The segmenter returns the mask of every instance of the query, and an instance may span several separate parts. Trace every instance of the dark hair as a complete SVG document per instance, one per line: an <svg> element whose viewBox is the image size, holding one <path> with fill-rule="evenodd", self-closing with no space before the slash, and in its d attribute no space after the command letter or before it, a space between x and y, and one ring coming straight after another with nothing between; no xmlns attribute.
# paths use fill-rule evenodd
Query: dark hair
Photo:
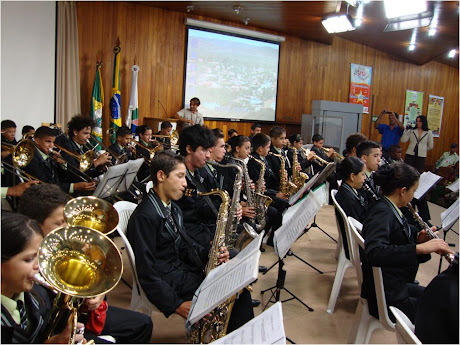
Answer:
<svg viewBox="0 0 460 345"><path fill-rule="evenodd" d="M312 141L313 143L318 142L321 140L324 140L323 136L319 134L314 134L312 137Z"/></svg>
<svg viewBox="0 0 460 345"><path fill-rule="evenodd" d="M234 152L236 151L236 147L240 147L246 142L250 142L250 139L246 136L242 135L239 135L232 137L226 142L230 145L232 152Z"/></svg>
<svg viewBox="0 0 460 345"><path fill-rule="evenodd" d="M136 133L137 135L142 134L144 134L147 130L151 130L151 128L149 126L145 125L141 125L136 128Z"/></svg>
<svg viewBox="0 0 460 345"><path fill-rule="evenodd" d="M234 129L229 129L228 131L228 135L229 137L235 133L239 134L238 133L238 131Z"/></svg>
<svg viewBox="0 0 460 345"><path fill-rule="evenodd" d="M18 208L18 212L32 219L36 220L39 224L43 224L46 219L60 206L64 206L70 199L70 196L63 192L58 185L50 184L38 184L30 187L24 191L19 201Z"/></svg>
<svg viewBox="0 0 460 345"><path fill-rule="evenodd" d="M216 138L213 133L209 128L196 124L197 125L190 126L183 129L180 135L179 146L180 154L186 157L187 153L186 147L189 146L191 147L192 151L196 151L197 148L201 146L205 149L208 149L214 146L216 141Z"/></svg>
<svg viewBox="0 0 460 345"><path fill-rule="evenodd" d="M57 135L57 130L53 128L51 128L47 126L42 126L38 128L37 128L36 132L35 130L34 138L56 137Z"/></svg>
<svg viewBox="0 0 460 345"><path fill-rule="evenodd" d="M253 130L253 131L257 128L262 128L262 125L259 123L255 123L251 125L251 130Z"/></svg>
<svg viewBox="0 0 460 345"><path fill-rule="evenodd" d="M452 143L450 146L450 148L456 148L459 146L455 143Z"/></svg>
<svg viewBox="0 0 460 345"><path fill-rule="evenodd" d="M172 126L171 122L167 121L163 121L161 124L160 128L163 129L171 128Z"/></svg>
<svg viewBox="0 0 460 345"><path fill-rule="evenodd" d="M254 136L253 136L251 140L252 152L256 152L256 150L260 147L265 147L270 141L270 137L267 135L263 133L259 133Z"/></svg>
<svg viewBox="0 0 460 345"><path fill-rule="evenodd" d="M200 98L194 97L192 98L192 100L191 98L189 103L193 103L191 102L197 103L198 107L201 103L199 99Z"/></svg>
<svg viewBox="0 0 460 345"><path fill-rule="evenodd" d="M381 187L383 194L387 196L392 194L396 189L405 187L408 189L410 188L419 180L420 176L419 172L416 169L409 165L401 162L395 162L390 164L382 166L373 174L374 182Z"/></svg>
<svg viewBox="0 0 460 345"><path fill-rule="evenodd" d="M214 128L213 130L212 128L212 132L217 139L221 138L225 138L225 136L222 130L218 128Z"/></svg>
<svg viewBox="0 0 460 345"><path fill-rule="evenodd" d="M337 179L339 180L341 179L343 183L345 180L349 178L352 173L357 174L362 171L362 170L364 166L364 162L360 159L356 157L347 157L338 165L337 166L336 171Z"/></svg>
<svg viewBox="0 0 460 345"><path fill-rule="evenodd" d="M420 119L420 120L422 124L422 130L425 131L429 131L428 124L426 116L422 115L419 116L418 115L416 119Z"/></svg>
<svg viewBox="0 0 460 345"><path fill-rule="evenodd" d="M91 127L92 130L95 124L94 121L91 117L79 115L77 115L72 117L67 126L68 130L68 133L70 138L74 137L74 131L78 132L87 127Z"/></svg>
<svg viewBox="0 0 460 345"><path fill-rule="evenodd" d="M10 128L15 128L17 127L14 121L10 120L4 120L2 121L1 122L1 130L4 130Z"/></svg>
<svg viewBox="0 0 460 345"><path fill-rule="evenodd" d="M389 148L389 152L392 153L392 152L396 152L396 150L401 149L401 146L399 145L391 145Z"/></svg>
<svg viewBox="0 0 460 345"><path fill-rule="evenodd" d="M150 172L153 183L155 186L157 183L157 174L160 170L164 172L167 176L176 168L178 164L184 164L185 161L183 156L178 155L170 151L161 151L155 155L151 162L150 167Z"/></svg>
<svg viewBox="0 0 460 345"><path fill-rule="evenodd" d="M269 136L272 138L276 138L280 137L283 133L286 133L286 130L283 128L279 126L274 126L276 127L272 127L269 133Z"/></svg>
<svg viewBox="0 0 460 345"><path fill-rule="evenodd" d="M361 133L353 133L348 136L346 140L346 149L349 154L352 153L353 149L357 147L360 142L367 140L367 137Z"/></svg>
<svg viewBox="0 0 460 345"><path fill-rule="evenodd" d="M289 140L291 144L294 144L294 142L299 142L304 139L302 137L300 134L289 135Z"/></svg>
<svg viewBox="0 0 460 345"><path fill-rule="evenodd" d="M23 135L27 133L32 130L34 130L34 127L33 127L29 125L24 125L26 126L23 126L21 134Z"/></svg>
<svg viewBox="0 0 460 345"><path fill-rule="evenodd" d="M372 149L379 148L381 148L381 145L378 143L374 141L369 140L365 140L358 144L356 148L356 153L358 158L361 158L362 155L368 156L371 153Z"/></svg>
<svg viewBox="0 0 460 345"><path fill-rule="evenodd" d="M124 137L124 136L132 134L131 129L126 126L119 127L116 133L116 137Z"/></svg>
<svg viewBox="0 0 460 345"><path fill-rule="evenodd" d="M43 237L43 233L38 223L21 214L3 211L1 215L1 259L2 263L7 261L24 250L30 240L35 233Z"/></svg>

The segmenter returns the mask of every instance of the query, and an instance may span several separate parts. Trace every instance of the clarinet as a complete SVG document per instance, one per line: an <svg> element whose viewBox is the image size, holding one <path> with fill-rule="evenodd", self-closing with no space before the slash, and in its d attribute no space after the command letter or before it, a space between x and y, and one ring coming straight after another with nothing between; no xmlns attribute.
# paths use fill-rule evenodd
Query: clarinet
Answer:
<svg viewBox="0 0 460 345"><path fill-rule="evenodd" d="M415 210L411 204L409 203L407 206L416 221L418 222L422 229L426 230L426 231L428 235L431 239L439 239L439 237L428 225L420 216ZM447 261L448 261L450 265L452 263L454 259L454 255L452 254L442 254Z"/></svg>
<svg viewBox="0 0 460 345"><path fill-rule="evenodd" d="M364 190L370 194L373 200L374 199L376 201L380 200L380 197L374 193L374 192L370 186L365 182L364 183L362 189L363 187L363 191Z"/></svg>

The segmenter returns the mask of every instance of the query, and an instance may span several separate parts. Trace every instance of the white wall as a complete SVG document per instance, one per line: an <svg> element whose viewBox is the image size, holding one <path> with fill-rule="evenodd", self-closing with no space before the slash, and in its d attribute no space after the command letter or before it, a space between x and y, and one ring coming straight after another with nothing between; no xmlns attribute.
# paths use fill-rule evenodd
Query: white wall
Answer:
<svg viewBox="0 0 460 345"><path fill-rule="evenodd" d="M36 128L40 126L42 122L54 122L55 43L55 35L56 1L1 1L1 120L10 119L16 122L17 127L16 138L21 140L21 130L24 125L31 125Z"/></svg>

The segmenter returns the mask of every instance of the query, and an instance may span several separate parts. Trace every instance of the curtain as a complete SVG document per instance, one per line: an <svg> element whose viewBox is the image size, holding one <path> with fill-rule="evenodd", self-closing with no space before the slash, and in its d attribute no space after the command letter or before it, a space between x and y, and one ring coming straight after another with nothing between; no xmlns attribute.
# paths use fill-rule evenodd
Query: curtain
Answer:
<svg viewBox="0 0 460 345"><path fill-rule="evenodd" d="M81 113L80 89L79 58L77 14L75 2L66 2L57 1L57 32L56 91L56 122L62 125L62 129L65 130L67 124L73 116Z"/></svg>

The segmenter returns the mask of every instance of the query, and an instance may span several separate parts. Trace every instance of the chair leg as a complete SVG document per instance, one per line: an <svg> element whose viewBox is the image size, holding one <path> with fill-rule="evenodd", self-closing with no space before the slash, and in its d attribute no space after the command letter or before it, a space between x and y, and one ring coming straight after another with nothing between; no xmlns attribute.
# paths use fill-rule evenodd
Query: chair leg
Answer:
<svg viewBox="0 0 460 345"><path fill-rule="evenodd" d="M343 249L342 241L342 237L340 236L339 235L339 239L338 239L335 251L335 259L338 260L340 255L340 253Z"/></svg>
<svg viewBox="0 0 460 345"><path fill-rule="evenodd" d="M349 260L346 259L344 249L343 251L343 247L340 251L339 256L337 268L328 304L327 311L329 314L333 314L335 306L340 290L345 272L348 268L352 266Z"/></svg>

